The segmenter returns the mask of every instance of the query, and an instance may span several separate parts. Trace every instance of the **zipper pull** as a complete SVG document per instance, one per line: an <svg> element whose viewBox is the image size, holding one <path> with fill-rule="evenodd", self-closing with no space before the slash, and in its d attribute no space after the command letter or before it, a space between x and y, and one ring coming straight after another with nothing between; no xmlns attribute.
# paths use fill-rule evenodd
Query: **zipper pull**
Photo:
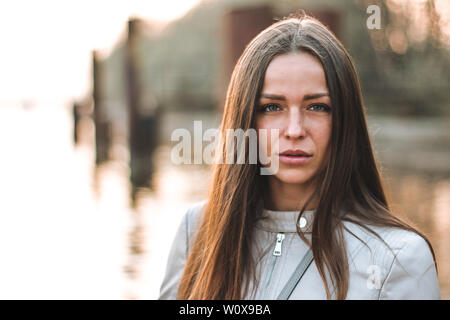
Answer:
<svg viewBox="0 0 450 320"><path fill-rule="evenodd" d="M273 253L274 256L281 256L282 243L285 238L285 235L282 233L278 233L277 235L277 239L275 247Z"/></svg>

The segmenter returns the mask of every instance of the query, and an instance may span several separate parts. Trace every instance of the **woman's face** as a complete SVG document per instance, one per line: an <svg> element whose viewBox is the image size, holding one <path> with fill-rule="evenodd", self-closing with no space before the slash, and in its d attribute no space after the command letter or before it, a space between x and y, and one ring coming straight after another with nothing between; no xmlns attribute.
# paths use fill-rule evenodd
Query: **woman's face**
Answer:
<svg viewBox="0 0 450 320"><path fill-rule="evenodd" d="M320 61L310 53L296 52L276 56L270 63L266 72L256 115L256 130L267 129L269 138L271 129L278 129L278 153L275 147L271 145L271 139L259 139L259 147L267 151L267 156L278 157L279 162L277 172L269 178L276 179L283 183L308 185L329 160L329 145L331 133L331 102L326 82L325 73ZM262 166L267 167L271 166L270 162Z"/></svg>

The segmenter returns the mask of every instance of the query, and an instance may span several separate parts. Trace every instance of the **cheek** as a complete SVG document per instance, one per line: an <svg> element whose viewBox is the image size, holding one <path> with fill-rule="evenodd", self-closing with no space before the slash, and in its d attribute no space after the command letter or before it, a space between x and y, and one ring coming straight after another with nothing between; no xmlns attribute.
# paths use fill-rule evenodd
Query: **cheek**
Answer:
<svg viewBox="0 0 450 320"><path fill-rule="evenodd" d="M325 155L328 151L331 138L331 123L324 125L322 125L317 127L313 132L314 132L314 139L316 146L316 147L320 153L320 154Z"/></svg>

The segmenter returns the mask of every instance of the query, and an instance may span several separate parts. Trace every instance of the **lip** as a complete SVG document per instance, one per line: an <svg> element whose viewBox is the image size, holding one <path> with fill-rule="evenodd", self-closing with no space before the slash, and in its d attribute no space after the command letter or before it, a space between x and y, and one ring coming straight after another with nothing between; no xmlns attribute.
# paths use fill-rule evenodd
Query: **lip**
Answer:
<svg viewBox="0 0 450 320"><path fill-rule="evenodd" d="M280 162L284 163L285 164L295 165L304 164L310 161L313 158L310 156L293 156L281 155L280 153L279 158Z"/></svg>
<svg viewBox="0 0 450 320"><path fill-rule="evenodd" d="M293 149L288 149L279 154L279 159L282 163L290 165L296 165L305 164L310 161L311 161L312 157L312 155L302 150L298 149L292 150Z"/></svg>
<svg viewBox="0 0 450 320"><path fill-rule="evenodd" d="M290 155L307 156L311 156L311 154L307 153L307 152L300 149L288 149L279 154L280 155Z"/></svg>

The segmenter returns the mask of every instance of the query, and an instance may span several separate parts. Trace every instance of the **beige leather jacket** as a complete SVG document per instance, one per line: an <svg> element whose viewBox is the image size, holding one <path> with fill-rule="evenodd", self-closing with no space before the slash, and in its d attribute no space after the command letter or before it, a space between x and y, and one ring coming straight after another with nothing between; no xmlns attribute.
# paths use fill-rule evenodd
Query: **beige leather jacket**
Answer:
<svg viewBox="0 0 450 320"><path fill-rule="evenodd" d="M345 222L346 227L365 242L367 246L345 230L345 236L350 273L347 299L440 299L440 292L436 270L431 251L423 238L412 232L391 228L372 228L391 246L393 253L376 237L357 225ZM257 267L260 282L254 291L254 284L250 284L249 295L244 299L276 299L308 248L296 232L296 222L299 212L293 211L278 211L264 210L264 218L257 222L255 249L260 258ZM206 200L191 207L186 213L178 230L169 255L166 272L161 288L159 299L176 299L178 286L197 225L197 219ZM326 290L313 260L291 295L289 299L326 299ZM310 241L314 211L305 211L299 225ZM275 248L281 249L281 255L273 255Z"/></svg>

